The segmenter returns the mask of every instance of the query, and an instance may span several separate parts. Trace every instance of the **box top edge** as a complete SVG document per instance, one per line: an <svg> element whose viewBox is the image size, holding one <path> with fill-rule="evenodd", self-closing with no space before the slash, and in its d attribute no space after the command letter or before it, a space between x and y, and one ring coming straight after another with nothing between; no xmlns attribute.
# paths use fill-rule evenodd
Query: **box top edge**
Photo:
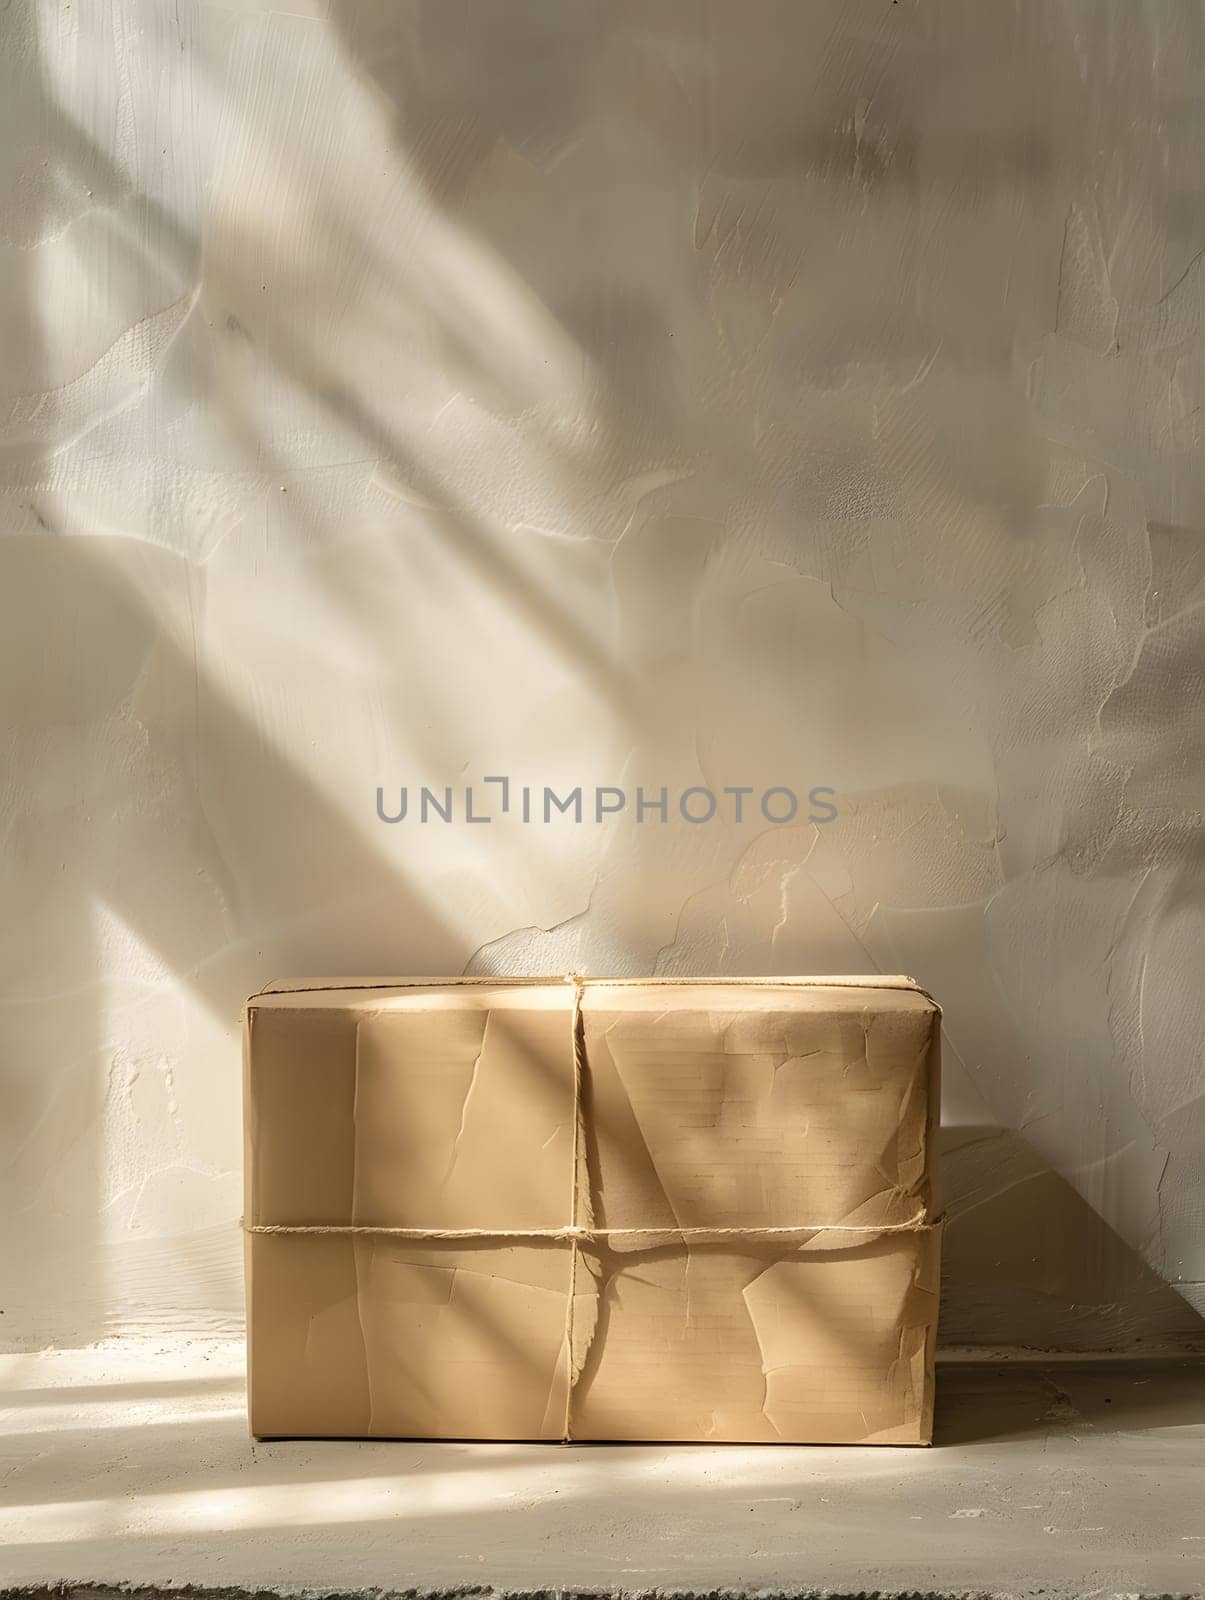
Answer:
<svg viewBox="0 0 1205 1600"><path fill-rule="evenodd" d="M689 978L575 976L405 977L335 977L274 980L247 998L246 1007L304 1004L304 995L362 994L380 990L382 996L408 990L446 990L455 988L504 990L526 988L564 990L579 982L585 989L610 988L690 990L745 987L756 990L793 989L894 991L915 994L936 1007L937 1003L915 979L905 975L859 975L694 976Z"/></svg>

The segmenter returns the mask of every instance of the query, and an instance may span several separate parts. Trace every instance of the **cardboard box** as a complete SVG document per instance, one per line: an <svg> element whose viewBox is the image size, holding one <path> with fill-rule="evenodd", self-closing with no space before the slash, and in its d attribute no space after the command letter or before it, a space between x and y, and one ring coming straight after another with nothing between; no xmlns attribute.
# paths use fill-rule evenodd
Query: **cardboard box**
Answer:
<svg viewBox="0 0 1205 1600"><path fill-rule="evenodd" d="M248 1001L246 1025L246 1219L250 1426L256 1436L377 1436L476 1439L929 1443L931 1430L940 1228L934 1169L938 1104L939 1008L905 977L753 980L332 980L276 985Z"/></svg>

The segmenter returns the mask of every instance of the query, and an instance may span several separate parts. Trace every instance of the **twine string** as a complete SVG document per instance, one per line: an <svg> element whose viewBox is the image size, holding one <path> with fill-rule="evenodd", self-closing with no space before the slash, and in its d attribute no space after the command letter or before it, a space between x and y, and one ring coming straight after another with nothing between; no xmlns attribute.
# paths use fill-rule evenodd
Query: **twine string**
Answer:
<svg viewBox="0 0 1205 1600"><path fill-rule="evenodd" d="M571 1437L571 1412L575 1374L574 1365L574 1327L577 1271L580 1233L578 1218L580 1186L581 1133L583 1075L586 1067L583 1012L584 978L572 974L569 980L573 985L573 1002L571 1016L572 1062L572 1155L570 1191L569 1274L564 1337L566 1352L565 1401L562 1425L562 1444L569 1444Z"/></svg>
<svg viewBox="0 0 1205 1600"><path fill-rule="evenodd" d="M779 1226L670 1226L620 1227L571 1226L539 1228L440 1228L365 1224L258 1224L243 1222L244 1231L254 1234L275 1235L367 1235L416 1240L472 1240L479 1239L572 1241L578 1244L626 1238L662 1238L668 1241L695 1238L703 1240L737 1237L744 1239L804 1238L820 1232L856 1233L869 1235L921 1231L935 1225L920 1211L907 1220L866 1224L818 1222Z"/></svg>

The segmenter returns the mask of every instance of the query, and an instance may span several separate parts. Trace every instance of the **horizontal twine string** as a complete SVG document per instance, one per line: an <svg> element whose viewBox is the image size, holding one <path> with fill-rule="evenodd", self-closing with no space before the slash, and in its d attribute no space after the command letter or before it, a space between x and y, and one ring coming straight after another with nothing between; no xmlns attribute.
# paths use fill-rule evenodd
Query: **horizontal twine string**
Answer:
<svg viewBox="0 0 1205 1600"><path fill-rule="evenodd" d="M615 1228L570 1226L526 1229L512 1228L474 1228L444 1229L361 1224L252 1224L242 1221L243 1230L251 1234L296 1235L364 1235L387 1236L418 1240L537 1239L572 1241L604 1240L614 1238L661 1237L671 1240L694 1237L727 1237L748 1239L802 1236L825 1232L868 1233L918 1232L937 1226L940 1219L930 1220L920 1217L899 1222L866 1224L838 1223L811 1223L769 1227L656 1226Z"/></svg>

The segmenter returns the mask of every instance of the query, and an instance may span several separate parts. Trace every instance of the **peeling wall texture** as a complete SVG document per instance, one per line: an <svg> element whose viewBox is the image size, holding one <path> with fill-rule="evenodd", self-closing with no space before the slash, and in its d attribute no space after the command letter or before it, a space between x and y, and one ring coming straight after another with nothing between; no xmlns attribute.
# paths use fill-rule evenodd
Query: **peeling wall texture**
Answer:
<svg viewBox="0 0 1205 1600"><path fill-rule="evenodd" d="M118 1333L241 1328L239 1024L242 998L266 979L305 973L914 973L946 1007L947 1342L1139 1349L1202 1333L1205 482L1205 7L1197 0L739 0L12 0L0 10L0 673L4 1210L2 1339L13 1344L81 1343ZM587 822L381 823L376 787L467 785L489 773L536 785L833 787L836 821Z"/></svg>

